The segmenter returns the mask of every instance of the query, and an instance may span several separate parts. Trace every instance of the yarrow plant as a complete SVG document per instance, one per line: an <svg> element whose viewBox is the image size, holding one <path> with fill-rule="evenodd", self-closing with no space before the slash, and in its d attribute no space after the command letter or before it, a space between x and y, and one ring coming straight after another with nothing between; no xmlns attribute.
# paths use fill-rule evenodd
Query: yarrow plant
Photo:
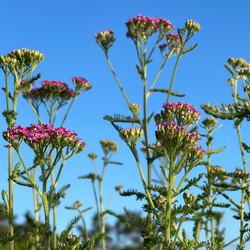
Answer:
<svg viewBox="0 0 250 250"><path fill-rule="evenodd" d="M191 126L195 124L200 117L200 113L195 110L194 107L186 103L169 103L170 95L181 97L184 96L172 91L173 84L178 64L181 56L195 48L197 44L185 48L187 43L200 28L200 25L194 21L188 20L183 28L177 30L177 33L170 33L175 28L168 19L147 17L142 15L137 15L136 17L128 19L126 23L127 31L126 36L134 42L139 63L136 67L139 75L142 81L143 89L143 104L136 106L130 102L113 68L109 59L108 52L115 41L114 32L110 33L106 30L94 35L97 43L104 52L108 63L118 85L122 93L128 104L128 108L132 113L134 117L117 115L113 116L105 116L104 119L108 120L119 133L122 140L126 142L134 157L138 167L142 181L145 193L133 192L124 192L120 195L137 195L137 198L144 199L148 202L143 208L148 214L146 221L141 220L142 225L134 222L138 227L147 229L141 231L141 234L144 239L144 247L148 249L152 249L157 246L169 249L174 249L176 244L177 236L180 241L179 233L180 227L173 232L173 227L177 221L173 223L176 213L175 211L171 213L175 197L196 183L201 179L202 175L198 178L191 181L183 188L183 184L189 172L205 157L206 153L201 146L197 146L198 141L200 140L199 133L189 130ZM167 100L164 106L164 110L160 114L155 116L156 124L158 128L156 132L156 145L161 144L156 147L150 145L149 140L149 136L148 125L154 113L148 116L147 111L147 101L149 96L156 92L167 93ZM177 55L177 58L169 88L158 89L154 88L156 82L166 63L169 58ZM151 172L154 160L160 157L166 157L166 168L161 167L161 171L165 179L167 186L162 189L158 187L153 187L151 181ZM152 83L148 87L147 72L147 67L151 63L153 54L158 45L163 58L163 61L158 73L155 77ZM137 143L142 140L147 163L147 179L146 181L137 150ZM151 192L158 192L157 197L166 197L166 206L156 206L156 195ZM158 37L152 48L148 51L148 40L158 33ZM131 123L132 127L124 129L115 124L119 122ZM183 176L176 187L175 182L176 176L185 169ZM160 45L159 44L165 37L167 43ZM143 118L140 118L140 108L142 107ZM175 235L173 242L172 235ZM108 44L108 46L103 46L103 44ZM136 123L140 127L135 127ZM187 211L191 213L193 209ZM168 48L168 52L164 51Z"/></svg>
<svg viewBox="0 0 250 250"><path fill-rule="evenodd" d="M57 185L61 172L66 160L83 151L86 145L82 140L78 138L76 132L63 128L56 128L52 125L43 124L43 125L32 124L31 126L27 127L20 126L10 127L5 131L3 133L3 138L15 149L24 168L24 173L19 170L17 165L14 171L13 176L11 176L12 180L19 184L31 187L37 191L42 200L45 218L45 224L48 229L50 229L49 211L55 204L57 202L54 198L54 193L50 196L48 196L47 181L58 162L62 161L56 177L54 186ZM28 145L33 151L37 159L37 163L41 169L41 173L42 189L40 190L29 173L30 169L27 168L22 157L21 156L19 148L22 142ZM47 170L47 160L55 149L56 153L52 163ZM46 249L50 249L50 238L48 234L46 238ZM25 182L19 182L17 179L25 174L26 175ZM46 149L52 145L48 154L46 157ZM52 192L54 192L54 188Z"/></svg>
<svg viewBox="0 0 250 250"><path fill-rule="evenodd" d="M113 154L118 152L118 147L117 143L111 140L104 139L100 141L102 149L104 153L103 162L103 167L100 175L97 167L95 163L95 159L97 158L97 155L93 153L89 153L88 156L91 160L95 169L95 173L90 173L86 175L78 177L78 178L83 179L90 179L92 183L92 188L93 188L96 205L98 223L99 227L99 235L93 235L89 241L85 235L86 245L87 246L87 244L92 241L100 238L102 243L102 249L105 250L106 248L106 237L107 239L106 231L106 227L105 222L106 214L110 214L116 216L118 216L113 212L108 209L110 204L116 192L121 192L123 185L116 185L115 190L110 199L105 209L104 210L103 197L103 190L102 192L104 175L107 165L114 164L121 165L122 163L114 161L110 161ZM98 181L98 194L96 188L95 181Z"/></svg>

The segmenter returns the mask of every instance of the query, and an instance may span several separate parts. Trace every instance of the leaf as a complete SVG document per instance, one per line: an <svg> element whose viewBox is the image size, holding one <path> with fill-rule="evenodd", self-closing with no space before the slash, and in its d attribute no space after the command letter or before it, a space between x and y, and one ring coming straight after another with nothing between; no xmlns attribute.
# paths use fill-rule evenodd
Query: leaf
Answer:
<svg viewBox="0 0 250 250"><path fill-rule="evenodd" d="M59 238L60 241L64 241L62 240L66 239L70 232L73 228L78 222L81 218L81 215L74 217L68 224L65 230L63 231L62 232Z"/></svg>
<svg viewBox="0 0 250 250"><path fill-rule="evenodd" d="M16 234L12 236L11 237L9 233L5 234L2 234L0 240L0 244L5 244L13 240L16 240L20 238L23 234L24 233L16 233Z"/></svg>
<svg viewBox="0 0 250 250"><path fill-rule="evenodd" d="M107 116L109 115L104 116L104 118L102 119L107 120L111 122L115 122L130 123L136 123L140 124L140 121L137 119L135 119L130 116L125 116L118 114L113 115L115 116Z"/></svg>
<svg viewBox="0 0 250 250"><path fill-rule="evenodd" d="M118 214L111 210L107 210L103 213L105 214L109 214L115 217L120 220L120 221L124 223L129 227L132 225L127 221L126 217L122 215L118 215Z"/></svg>
<svg viewBox="0 0 250 250"><path fill-rule="evenodd" d="M221 152L225 150L227 148L225 146L216 150L212 150L211 149L210 154L216 154Z"/></svg>
<svg viewBox="0 0 250 250"><path fill-rule="evenodd" d="M114 161L110 161L106 163L110 164L123 165L123 163Z"/></svg>
<svg viewBox="0 0 250 250"><path fill-rule="evenodd" d="M198 43L195 44L190 46L186 49L184 50L183 50L182 54L188 53L189 52L196 48L198 45Z"/></svg>
<svg viewBox="0 0 250 250"><path fill-rule="evenodd" d="M153 111L149 117L147 119L147 123L148 125L154 115L155 111Z"/></svg>
<svg viewBox="0 0 250 250"><path fill-rule="evenodd" d="M137 197L136 201L137 200L141 200L145 198L146 198L145 194L142 193L137 191L138 190L126 190L128 191L121 192L120 195L123 196L129 196L136 195Z"/></svg>
<svg viewBox="0 0 250 250"><path fill-rule="evenodd" d="M250 153L250 147L246 144L243 142L242 141L242 145L244 149L247 153Z"/></svg>
<svg viewBox="0 0 250 250"><path fill-rule="evenodd" d="M6 210L9 214L10 211L9 210L9 202L8 195L6 191L7 190L2 190L2 194L1 192L2 196L2 200L3 199Z"/></svg>
<svg viewBox="0 0 250 250"><path fill-rule="evenodd" d="M169 89L165 88L162 88L158 89L153 89L152 88L151 93L156 92L167 93L168 94L169 93ZM185 95L184 94L180 94L177 92L175 92L171 91L171 95L178 97L185 97Z"/></svg>

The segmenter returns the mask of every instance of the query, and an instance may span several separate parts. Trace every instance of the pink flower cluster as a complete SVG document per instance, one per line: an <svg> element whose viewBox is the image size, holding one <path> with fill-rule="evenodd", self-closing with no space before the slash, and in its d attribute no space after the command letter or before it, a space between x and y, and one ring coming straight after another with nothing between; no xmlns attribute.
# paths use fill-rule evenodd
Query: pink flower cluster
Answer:
<svg viewBox="0 0 250 250"><path fill-rule="evenodd" d="M174 50L178 53L181 47L180 44L181 46L181 40L179 35L177 34L172 33L168 33L165 37L166 37L167 43L168 44L163 44L159 46L160 51L163 53L167 46L169 50L171 50L176 49Z"/></svg>
<svg viewBox="0 0 250 250"><path fill-rule="evenodd" d="M187 131L187 129L183 126L178 125L174 122L165 122L161 124L156 125L158 126L158 131L155 132L156 138L161 144L161 145L165 147L168 152L175 150L175 152L186 151L186 150L190 151L191 150L195 152L196 154L200 154L204 157L206 153L202 148L201 146L199 147L196 146L198 142L201 138L199 137L199 133L195 132L191 133Z"/></svg>
<svg viewBox="0 0 250 250"><path fill-rule="evenodd" d="M74 132L62 127L56 128L52 125L45 124L41 125L37 124L32 124L28 127L24 127L20 125L18 126L9 127L7 130L2 133L4 139L10 143L11 143L14 148L18 148L22 140L30 146L36 142L42 143L46 142L46 145L52 143L54 147L63 146L81 147L83 151L86 145L83 140L76 137L77 133Z"/></svg>
<svg viewBox="0 0 250 250"><path fill-rule="evenodd" d="M164 110L159 114L156 114L154 118L155 118L156 124L162 123L165 122L175 121L178 125L188 126L198 123L196 122L200 119L201 115L193 106L187 103L179 102L174 103L170 102L166 103L164 103L163 106Z"/></svg>
<svg viewBox="0 0 250 250"><path fill-rule="evenodd" d="M54 80L43 80L42 82L41 80L42 86L43 87L38 88L34 88L24 94L27 95L32 99L39 99L43 100L44 98L47 99L50 97L58 97L62 98L69 99L75 96L75 91L68 86L65 82Z"/></svg>
<svg viewBox="0 0 250 250"><path fill-rule="evenodd" d="M108 49L112 46L116 39L114 37L114 31L109 29L105 29L105 30L98 33L95 33L94 36L96 40L96 42L104 51L108 51Z"/></svg>
<svg viewBox="0 0 250 250"><path fill-rule="evenodd" d="M178 102L172 103L173 102L163 103L163 108L166 108L164 109L169 111L169 112L175 109L185 109L186 112L191 113L195 113L199 115L200 118L201 114L194 108L194 106L187 103L182 102Z"/></svg>
<svg viewBox="0 0 250 250"><path fill-rule="evenodd" d="M140 36L144 39L159 31L163 33L166 33L174 29L174 27L169 20L168 20L161 18L148 17L138 14L137 16L133 18L129 18L127 23L126 24L128 31L126 35L127 37L136 38L140 37Z"/></svg>
<svg viewBox="0 0 250 250"><path fill-rule="evenodd" d="M78 91L82 92L86 91L92 88L92 86L85 78L79 77L72 77L72 79L71 79L74 85L75 85L76 91L77 93Z"/></svg>

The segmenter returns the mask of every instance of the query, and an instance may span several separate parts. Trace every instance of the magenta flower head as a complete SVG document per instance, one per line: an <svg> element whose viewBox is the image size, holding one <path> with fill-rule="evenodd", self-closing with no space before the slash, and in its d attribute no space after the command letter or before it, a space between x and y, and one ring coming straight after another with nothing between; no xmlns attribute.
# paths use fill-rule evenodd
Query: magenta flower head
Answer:
<svg viewBox="0 0 250 250"><path fill-rule="evenodd" d="M169 51L172 51L176 53L180 53L179 52L181 48L181 39L179 35L180 34L168 33L166 36L167 43Z"/></svg>
<svg viewBox="0 0 250 250"><path fill-rule="evenodd" d="M34 101L43 102L47 101L52 98L53 100L62 101L60 102L66 101L74 97L75 95L75 91L68 86L65 82L53 80L44 80L40 83L42 83L42 87L38 88L34 88L29 91L25 91L24 96L25 98L29 98Z"/></svg>
<svg viewBox="0 0 250 250"><path fill-rule="evenodd" d="M197 123L201 116L201 115L194 107L187 103L179 102L173 103L169 102L164 104L163 105L164 110L159 114L155 115L155 120L156 124L161 124L164 122L170 122L174 121L179 126L186 126L188 127Z"/></svg>
<svg viewBox="0 0 250 250"><path fill-rule="evenodd" d="M75 87L75 91L78 95L79 94L86 91L90 90L92 87L92 86L86 79L79 77L72 77L72 79L71 79Z"/></svg>
<svg viewBox="0 0 250 250"><path fill-rule="evenodd" d="M185 157L189 152L193 153L192 157L190 156L192 160L204 157L206 153L199 147L198 149L196 146L199 140L200 140L199 133L195 132L191 133L187 131L187 130L184 126L180 125L178 125L174 122L164 122L161 124L157 125L158 129L155 133L157 141L159 141L164 148L165 148L167 153L171 153L171 152L176 155L180 153L180 152L184 152ZM193 157L194 155L195 153L195 157Z"/></svg>
<svg viewBox="0 0 250 250"><path fill-rule="evenodd" d="M128 21L126 25L128 29L126 36L131 39L135 41L141 39L146 39L156 33L159 32L162 34L164 34L170 31L174 28L170 21L162 18L158 18L142 16L143 15L138 14L136 17L128 19Z"/></svg>
<svg viewBox="0 0 250 250"><path fill-rule="evenodd" d="M63 148L67 148L67 153L71 152L73 154L79 153L79 152L83 151L86 145L82 140L76 137L78 135L73 131L71 131L65 128L56 128L52 125L45 124L41 125L37 124L32 124L29 127L17 126L10 127L2 133L4 139L10 143L17 151L22 141L23 141L30 147L31 147L36 154L41 154L41 152L45 152L46 148L51 145L58 150L62 150Z"/></svg>
<svg viewBox="0 0 250 250"><path fill-rule="evenodd" d="M114 31L107 29L96 34L95 32L94 36L96 40L96 43L103 49L105 53L107 53L109 49L114 43L116 39L114 37Z"/></svg>

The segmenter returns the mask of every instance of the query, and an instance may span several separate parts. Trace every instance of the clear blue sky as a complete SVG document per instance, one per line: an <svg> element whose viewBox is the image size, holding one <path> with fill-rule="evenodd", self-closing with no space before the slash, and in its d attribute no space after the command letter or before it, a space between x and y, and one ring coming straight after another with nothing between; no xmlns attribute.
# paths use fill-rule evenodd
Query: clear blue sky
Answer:
<svg viewBox="0 0 250 250"><path fill-rule="evenodd" d="M138 14L169 19L175 27L175 32L184 25L187 19L195 20L201 24L201 31L191 40L191 44L198 42L198 47L193 51L182 58L178 68L173 90L186 94L186 98L170 101L185 101L195 106L202 114L201 120L207 117L200 108L200 104L208 101L215 104L231 101L231 90L225 81L230 77L223 65L229 57L242 57L250 62L250 17L249 12L250 4L248 0L237 1L233 0L189 1L150 1L146 0L108 1L82 1L78 0L64 1L8 1L0 0L0 55L5 54L15 49L26 48L38 50L46 55L43 61L34 73L42 72L42 79L61 80L71 85L71 77L75 76L87 78L93 86L91 90L81 95L74 104L65 126L70 129L75 131L87 144L85 151L66 162L58 187L70 183L71 187L58 210L59 230L63 229L75 214L65 210L63 206L70 206L77 200L81 200L85 208L89 206L95 207L90 181L86 180L78 180L77 177L94 171L87 154L94 151L99 157L97 163L100 169L102 153L99 141L103 139L110 139L118 142L119 150L113 159L124 163L123 166L108 166L104 183L104 203L106 203L113 192L115 185L123 184L126 189L135 188L142 189L139 173L135 163L128 149L108 122L101 119L107 114L111 115L117 113L128 115L127 105L120 92L106 62L103 52L95 42L93 34L107 28L114 30L116 41L109 54L112 63L123 86L131 101L141 104L142 94L142 86L135 67L136 62L136 55L133 42L125 37L126 30L125 22ZM227 146L226 151L214 159L212 163L220 165L231 172L237 167L241 167L240 155L236 139L236 135L231 122L223 121L223 127L215 134L213 148ZM25 210L32 210L32 193L30 189L15 185L14 194L15 200L14 209L21 222ZM19 114L17 123L26 126L37 121L27 102L20 97L17 110ZM117 195L114 199L110 208L118 213L122 212L124 205L129 209L136 209L136 204L133 198L121 198ZM0 152L2 161L0 179L0 190L7 189L7 151L3 146ZM155 87L168 87L173 60L170 60ZM162 94L157 94L148 100L152 110L160 111L166 97ZM157 52L149 76L153 77L161 61L161 56ZM6 130L6 123L2 117L0 124L1 131ZM4 96L1 92L0 103L3 111L5 107ZM152 122L150 141L154 142L154 126ZM94 209L85 215L88 224ZM0 72L0 84L4 86L4 77ZM247 128L248 124L243 124L243 130ZM1 145L5 144L2 138ZM201 167L198 171L204 171ZM228 233L232 232L228 227ZM249 138L245 137L246 143Z"/></svg>

